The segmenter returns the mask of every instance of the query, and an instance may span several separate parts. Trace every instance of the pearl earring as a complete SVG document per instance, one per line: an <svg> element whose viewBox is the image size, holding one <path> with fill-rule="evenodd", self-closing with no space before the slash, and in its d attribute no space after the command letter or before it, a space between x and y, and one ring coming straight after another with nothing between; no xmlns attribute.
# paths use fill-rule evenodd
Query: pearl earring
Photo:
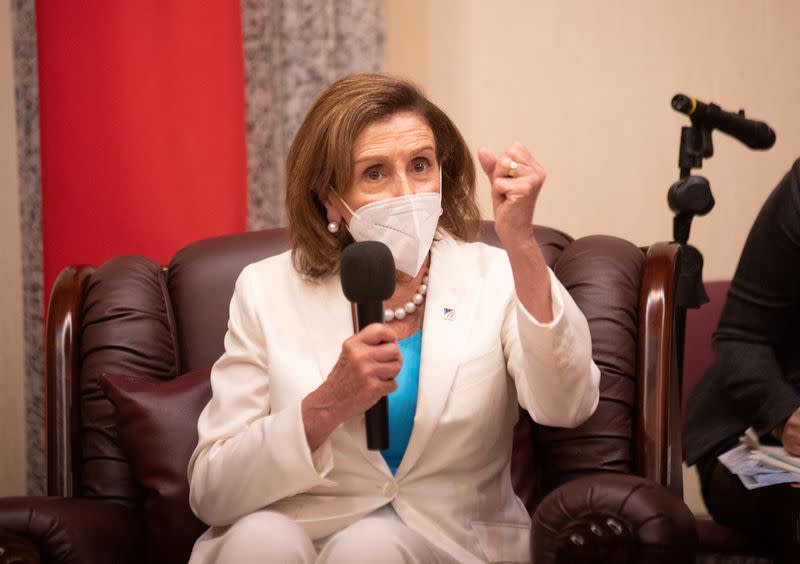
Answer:
<svg viewBox="0 0 800 564"><path fill-rule="evenodd" d="M332 234L334 234L338 233L340 226L339 222L334 221L330 221L327 226L327 230Z"/></svg>

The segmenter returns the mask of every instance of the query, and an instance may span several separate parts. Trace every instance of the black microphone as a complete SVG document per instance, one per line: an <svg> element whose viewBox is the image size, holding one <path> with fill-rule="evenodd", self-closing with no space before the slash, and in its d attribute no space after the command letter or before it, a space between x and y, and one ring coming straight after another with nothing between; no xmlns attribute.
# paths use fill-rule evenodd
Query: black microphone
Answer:
<svg viewBox="0 0 800 564"><path fill-rule="evenodd" d="M702 127L717 129L737 139L752 149L769 149L775 143L776 137L775 133L766 123L745 118L743 110L738 113L724 111L716 104L706 104L694 98L681 94L676 94L672 99L671 104L674 109L689 116L693 124Z"/></svg>
<svg viewBox="0 0 800 564"><path fill-rule="evenodd" d="M341 258L341 282L344 296L356 305L356 323L359 331L370 324L383 322L383 301L391 297L395 289L395 264L390 249L384 244L377 241L364 241L351 244L344 249ZM387 399L384 395L375 405L367 410L365 414L367 445L370 450L381 450L389 447L388 407Z"/></svg>

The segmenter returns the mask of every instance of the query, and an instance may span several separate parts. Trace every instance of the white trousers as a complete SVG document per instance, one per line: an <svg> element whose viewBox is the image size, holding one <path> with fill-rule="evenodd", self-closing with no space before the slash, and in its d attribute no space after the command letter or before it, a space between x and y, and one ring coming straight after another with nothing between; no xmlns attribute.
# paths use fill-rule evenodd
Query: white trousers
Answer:
<svg viewBox="0 0 800 564"><path fill-rule="evenodd" d="M379 562L383 564L458 564L454 558L405 525L391 506L387 505L340 531L322 539L312 542L299 525L293 520L273 511L261 510L244 517L231 526L220 539L220 549L214 561L220 564L341 564L373 564Z"/></svg>

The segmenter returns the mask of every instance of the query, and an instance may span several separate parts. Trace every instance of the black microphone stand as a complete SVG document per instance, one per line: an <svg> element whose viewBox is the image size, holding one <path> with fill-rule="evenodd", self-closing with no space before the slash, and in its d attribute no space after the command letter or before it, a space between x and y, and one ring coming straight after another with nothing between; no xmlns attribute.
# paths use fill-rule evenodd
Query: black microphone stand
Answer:
<svg viewBox="0 0 800 564"><path fill-rule="evenodd" d="M673 222L673 240L680 245L679 266L680 270L676 291L676 302L674 322L676 348L679 397L682 397L682 389L686 312L688 308L699 308L709 300L704 288L702 277L703 258L698 249L688 243L692 220L696 215L700 216L709 213L715 204L708 180L704 177L691 175L692 168L702 168L702 160L713 156L712 132L715 128L734 137L752 149L769 149L775 141L775 134L766 124L759 122L746 123L743 119L739 124L735 114L723 112L715 104L708 104L705 111L696 111L702 104L684 95L678 94L672 98L671 105L675 110L688 115L691 120L691 126L682 126L679 153L680 179L670 186L667 198L670 209L676 213ZM744 118L744 110L740 110L737 116Z"/></svg>
<svg viewBox="0 0 800 564"><path fill-rule="evenodd" d="M678 385L682 395L682 386L686 308L698 308L709 301L702 280L703 257L697 248L688 244L692 220L696 215L703 216L712 210L715 203L708 180L704 176L691 175L691 168L702 168L702 159L713 156L713 148L710 128L694 122L691 126L682 126L679 153L680 179L670 186L667 198L669 206L675 213L673 221L673 240L682 247L679 258L680 268L676 292L675 328L677 351L678 372L681 376Z"/></svg>
<svg viewBox="0 0 800 564"><path fill-rule="evenodd" d="M681 269L677 292L677 303L682 308L698 308L709 301L702 284L702 273L703 259L701 253L688 243L692 220L697 215L702 216L711 211L715 204L708 180L704 177L690 174L692 168L702 168L702 159L713 156L713 146L711 138L711 129L695 124L682 127L679 154L680 179L668 189L668 204L675 213L673 221L673 240L682 246Z"/></svg>

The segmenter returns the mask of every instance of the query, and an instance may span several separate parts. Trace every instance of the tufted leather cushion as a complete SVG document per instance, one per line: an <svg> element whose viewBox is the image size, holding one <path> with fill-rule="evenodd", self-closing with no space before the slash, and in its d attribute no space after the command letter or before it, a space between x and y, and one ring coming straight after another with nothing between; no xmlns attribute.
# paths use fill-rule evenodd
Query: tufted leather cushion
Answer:
<svg viewBox="0 0 800 564"><path fill-rule="evenodd" d="M17 545L9 535L16 535L33 544L38 552L41 562L65 564L142 564L140 520L135 512L123 504L96 499L31 496L0 498L0 511L3 523L0 533L0 547L6 553L0 553L0 564L34 564L36 555L29 547Z"/></svg>
<svg viewBox="0 0 800 564"><path fill-rule="evenodd" d="M697 535L692 514L682 501L664 488L653 482L637 476L608 473L576 479L551 492L543 499L532 523L531 545L533 560L536 564L549 564L578 562L597 564L629 564L636 563L659 564L687 564L693 561Z"/></svg>
<svg viewBox="0 0 800 564"><path fill-rule="evenodd" d="M187 562L196 539L207 527L194 516L189 506L189 488L186 471L190 457L197 442L197 418L211 396L210 369L206 368L163 382L153 378L104 374L100 380L101 387L115 408L117 432L122 449L131 466L137 482L143 490L143 518L145 526L145 539L148 561L167 564Z"/></svg>
<svg viewBox="0 0 800 564"><path fill-rule="evenodd" d="M223 352L223 341L227 326L230 301L238 275L246 265L283 252L289 248L285 229L274 229L263 231L243 233L195 242L180 250L171 261L167 269L167 285L173 307L177 330L176 335L179 358L179 372L183 373L211 366Z"/></svg>
<svg viewBox="0 0 800 564"><path fill-rule="evenodd" d="M547 491L574 478L597 472L629 473L633 471L633 421L636 396L636 371L638 324L638 299L645 256L641 250L627 241L610 236L590 236L575 241L559 256L554 266L554 272L587 318L592 337L593 357L601 372L600 401L597 410L589 420L575 429L560 429L537 426L534 432L537 457L540 462L539 473L540 486Z"/></svg>
<svg viewBox="0 0 800 564"><path fill-rule="evenodd" d="M98 384L102 373L126 374L170 380L177 374L174 320L161 266L143 257L127 256L113 259L102 265L92 274L86 290L81 317L81 350L82 366L80 377L81 454L83 463L80 469L78 496L83 497L99 497L136 504L139 492L129 466L119 447L113 408Z"/></svg>

